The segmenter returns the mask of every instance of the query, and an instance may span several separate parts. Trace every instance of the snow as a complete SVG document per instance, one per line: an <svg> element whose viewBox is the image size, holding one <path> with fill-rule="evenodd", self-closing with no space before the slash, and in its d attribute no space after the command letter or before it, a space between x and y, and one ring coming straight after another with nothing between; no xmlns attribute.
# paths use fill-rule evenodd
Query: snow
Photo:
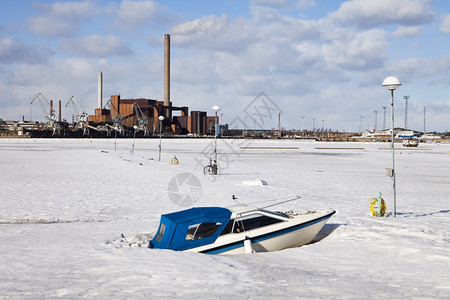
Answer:
<svg viewBox="0 0 450 300"><path fill-rule="evenodd" d="M116 152L113 139L0 139L0 224L2 240L0 244L0 298L132 298L216 299L220 298L253 299L284 298L321 299L450 298L450 203L450 144L419 144L418 149L405 149L396 144L397 204L397 218L392 217L392 179L385 175L385 168L391 167L392 157L388 144L374 143L325 143L291 140L218 140L219 176L204 175L202 170L212 155L214 139L162 139L162 160L158 161L158 139L136 139L134 155L131 155L132 139L118 139ZM155 235L161 214L183 209L170 200L168 190L173 192L173 179L179 173L188 173L199 179L202 188L193 190L183 184L179 188L180 195L189 195L195 206L227 206L235 204L232 194L242 203L302 196L295 205L298 210L333 209L337 211L312 244L297 248L268 253L222 256L148 249L147 242ZM388 217L378 218L370 215L368 199L377 197L382 191L389 213ZM180 160L179 166L168 163L174 155ZM266 182L266 185L243 184L243 182ZM131 246L121 237L122 232ZM193 204L183 200L185 206Z"/></svg>

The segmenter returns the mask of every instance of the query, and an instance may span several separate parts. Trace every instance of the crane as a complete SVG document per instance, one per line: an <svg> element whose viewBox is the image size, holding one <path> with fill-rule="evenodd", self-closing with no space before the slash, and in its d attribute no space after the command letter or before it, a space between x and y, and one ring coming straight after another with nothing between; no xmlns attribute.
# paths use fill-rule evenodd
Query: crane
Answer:
<svg viewBox="0 0 450 300"><path fill-rule="evenodd" d="M67 102L66 107L70 104L72 104L73 112L74 110L76 124L75 125L74 130L83 130L83 135L89 135L89 128L87 125L88 119L88 115L84 109L83 110L74 96L71 96Z"/></svg>
<svg viewBox="0 0 450 300"><path fill-rule="evenodd" d="M124 129L122 125L123 119L122 115L118 113L118 111L111 101L112 100L107 100L109 101L105 104L105 108L109 103L110 107L111 107L115 109L116 114L113 118L113 124L112 126L108 124L107 125L108 127L117 132L118 132L123 135L124 133Z"/></svg>
<svg viewBox="0 0 450 300"><path fill-rule="evenodd" d="M45 117L46 121L46 124L44 128L48 128L53 130L53 135L59 135L61 132L61 128L60 124L56 123L58 118L56 114L56 110L51 106L49 102L44 96L42 93L37 93L31 102L32 105L36 100L38 100ZM46 107L48 106L49 108Z"/></svg>
<svg viewBox="0 0 450 300"><path fill-rule="evenodd" d="M148 120L143 113L141 109L136 102L134 102L132 108L132 113L134 110L137 120L137 127L136 131L142 131L144 132L144 136L148 136L149 135L148 124Z"/></svg>

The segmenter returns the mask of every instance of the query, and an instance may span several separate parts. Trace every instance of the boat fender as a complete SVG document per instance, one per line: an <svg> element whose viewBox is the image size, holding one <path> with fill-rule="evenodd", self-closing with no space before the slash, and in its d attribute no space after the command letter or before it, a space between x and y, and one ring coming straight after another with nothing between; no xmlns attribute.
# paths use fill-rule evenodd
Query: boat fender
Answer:
<svg viewBox="0 0 450 300"><path fill-rule="evenodd" d="M174 155L175 156L171 159L170 164L172 165L176 164L177 165L180 163L177 157Z"/></svg>
<svg viewBox="0 0 450 300"><path fill-rule="evenodd" d="M370 206L370 210L373 216L382 217L384 217L386 214L386 206L385 202L382 197L380 192L378 198L370 198L369 200Z"/></svg>
<svg viewBox="0 0 450 300"><path fill-rule="evenodd" d="M247 253L251 253L253 252L251 240L247 235L244 241L245 252Z"/></svg>

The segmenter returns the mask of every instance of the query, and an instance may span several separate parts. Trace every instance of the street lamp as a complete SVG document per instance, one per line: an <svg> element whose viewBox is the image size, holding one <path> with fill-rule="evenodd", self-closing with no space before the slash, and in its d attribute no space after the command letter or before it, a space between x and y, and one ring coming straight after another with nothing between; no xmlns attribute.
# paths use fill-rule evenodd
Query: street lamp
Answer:
<svg viewBox="0 0 450 300"><path fill-rule="evenodd" d="M159 147L159 162L161 159L161 140L162 124L163 119L164 121L164 116L159 116L158 118L160 122L160 129L159 136L160 140Z"/></svg>
<svg viewBox="0 0 450 300"><path fill-rule="evenodd" d="M246 135L246 122L247 116L245 116L244 119L244 126L243 137L247 136Z"/></svg>
<svg viewBox="0 0 450 300"><path fill-rule="evenodd" d="M383 81L382 86L391 91L391 140L392 162L392 173L391 175L393 179L393 201L394 205L393 214L395 218L396 216L396 178L394 168L395 164L394 153L394 90L401 86L401 82L400 81L397 77L393 76L389 76Z"/></svg>
<svg viewBox="0 0 450 300"><path fill-rule="evenodd" d="M115 144L114 142L115 147L114 151L116 151L117 145L117 129L116 131L117 127L118 126L114 127L115 137Z"/></svg>
<svg viewBox="0 0 450 300"><path fill-rule="evenodd" d="M220 107L216 105L215 104L212 108L215 112L215 146L214 150L215 156L215 165L217 166L217 114L219 110L220 112ZM215 174L213 175L217 175L217 167L215 169Z"/></svg>
<svg viewBox="0 0 450 300"><path fill-rule="evenodd" d="M132 128L134 129L133 141L131 155L135 155L134 154L135 138L136 132L138 128L136 125Z"/></svg>

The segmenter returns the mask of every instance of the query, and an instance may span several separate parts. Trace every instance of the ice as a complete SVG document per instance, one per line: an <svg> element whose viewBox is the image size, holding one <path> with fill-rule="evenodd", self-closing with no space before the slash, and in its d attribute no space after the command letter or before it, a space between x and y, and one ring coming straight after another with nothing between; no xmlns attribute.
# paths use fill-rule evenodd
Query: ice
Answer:
<svg viewBox="0 0 450 300"><path fill-rule="evenodd" d="M0 297L13 298L168 298L235 299L302 298L343 299L424 298L450 299L450 203L450 144L420 144L416 150L398 148L395 153L397 181L397 218L392 217L392 178L385 176L385 168L391 167L392 156L387 143L324 143L294 140L218 140L219 176L203 175L203 169L213 154L213 139L162 139L162 160L158 161L158 139L136 139L132 156L132 139L118 139L115 152L114 139L0 139L0 224L2 240L0 244ZM181 210L169 198L168 185L175 176L183 172L195 175L201 184L200 198L193 197L196 206L224 206L273 199L284 199L301 196L296 205L297 210L336 209L336 213L312 243L303 247L268 253L222 256L148 249L147 244L157 230L161 214ZM388 218L371 217L368 199L377 197L380 191L387 204ZM174 155L180 160L179 166L169 164ZM243 182L261 182L262 178L268 185L243 184Z"/></svg>

